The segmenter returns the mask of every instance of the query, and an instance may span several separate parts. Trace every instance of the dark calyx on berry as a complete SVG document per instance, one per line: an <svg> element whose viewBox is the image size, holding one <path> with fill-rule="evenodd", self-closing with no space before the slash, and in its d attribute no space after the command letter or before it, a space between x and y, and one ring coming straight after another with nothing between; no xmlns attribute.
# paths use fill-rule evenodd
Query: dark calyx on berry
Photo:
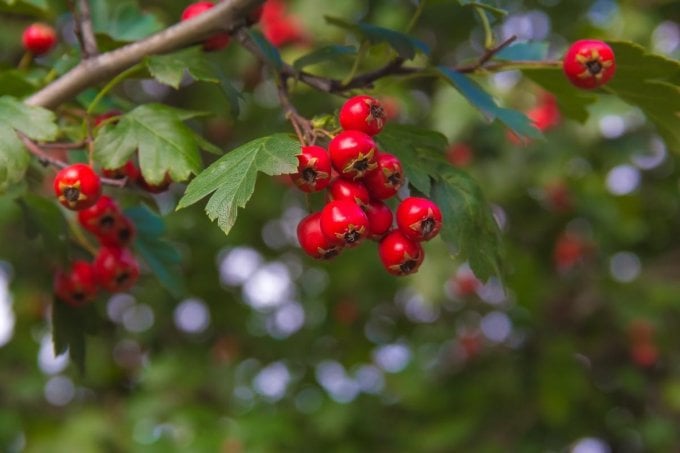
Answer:
<svg viewBox="0 0 680 453"><path fill-rule="evenodd" d="M433 218L429 217L421 222L421 230L424 236L429 236L435 228L436 226L436 222Z"/></svg>
<svg viewBox="0 0 680 453"><path fill-rule="evenodd" d="M386 117L383 107L378 103L377 102L375 103L371 103L370 106L370 114L373 119L377 120L381 124L385 121Z"/></svg>
<svg viewBox="0 0 680 453"><path fill-rule="evenodd" d="M361 239L361 233L354 229L349 231L344 234L344 241L349 244L355 243Z"/></svg>
<svg viewBox="0 0 680 453"><path fill-rule="evenodd" d="M402 183L402 177L400 173L398 172L394 172L387 177L387 179L392 186L400 186Z"/></svg>
<svg viewBox="0 0 680 453"><path fill-rule="evenodd" d="M106 214L101 217L99 221L99 225L104 229L109 229L115 225L116 221L116 220L114 216L109 214Z"/></svg>
<svg viewBox="0 0 680 453"><path fill-rule="evenodd" d="M81 191L76 187L68 187L64 189L63 194L67 201L74 203L78 201L79 201Z"/></svg>
<svg viewBox="0 0 680 453"><path fill-rule="evenodd" d="M600 61L598 60L590 60L585 63L586 67L587 66L588 70L591 74L596 75L600 73L603 69L603 67Z"/></svg>
<svg viewBox="0 0 680 453"><path fill-rule="evenodd" d="M313 183L316 181L318 173L315 169L311 167L306 167L303 171L301 175L304 181L308 182L309 183Z"/></svg>
<svg viewBox="0 0 680 453"><path fill-rule="evenodd" d="M322 259L327 260L329 260L339 255L340 250L336 247L325 250L324 249L321 253Z"/></svg>
<svg viewBox="0 0 680 453"><path fill-rule="evenodd" d="M406 261L399 266L400 270L405 274L409 274L417 267L418 267L419 262L415 259L411 259Z"/></svg>

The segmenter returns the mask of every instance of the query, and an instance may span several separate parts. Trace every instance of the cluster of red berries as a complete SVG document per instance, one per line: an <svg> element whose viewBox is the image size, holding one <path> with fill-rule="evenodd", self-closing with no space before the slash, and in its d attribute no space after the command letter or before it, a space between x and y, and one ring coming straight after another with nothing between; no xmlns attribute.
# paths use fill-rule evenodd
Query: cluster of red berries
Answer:
<svg viewBox="0 0 680 453"><path fill-rule="evenodd" d="M92 264L83 260L76 260L67 271L57 271L54 280L54 293L59 300L76 307L82 306L94 300L100 288L113 293L127 290L134 285L139 275L139 265L133 254L127 247L135 236L134 225L122 212L116 202L108 196L99 196L96 202L91 206L78 211L78 221L83 228L94 235L99 241L100 247Z"/></svg>
<svg viewBox="0 0 680 453"><path fill-rule="evenodd" d="M570 82L578 88L587 89L594 89L607 83L615 75L616 67L614 53L610 46L602 41L589 39L585 39L576 41L572 43L563 58L563 70Z"/></svg>
<svg viewBox="0 0 680 453"><path fill-rule="evenodd" d="M339 254L343 248L356 246L367 238L379 241L379 255L384 266L390 274L405 275L417 271L425 256L420 242L429 240L438 234L442 225L441 212L435 203L425 198L409 197L402 201L396 209L396 220L397 228L393 228L393 213L384 200L393 197L404 183L404 176L401 164L397 156L378 150L373 137L381 131L385 123L385 114L380 102L369 96L362 95L348 99L339 112L339 121L343 130L330 141L327 151L319 146L304 146L298 158L298 170L290 178L304 192L315 192L327 189L328 201L321 211L313 213L301 220L297 229L298 240L303 250L314 259L329 259Z"/></svg>

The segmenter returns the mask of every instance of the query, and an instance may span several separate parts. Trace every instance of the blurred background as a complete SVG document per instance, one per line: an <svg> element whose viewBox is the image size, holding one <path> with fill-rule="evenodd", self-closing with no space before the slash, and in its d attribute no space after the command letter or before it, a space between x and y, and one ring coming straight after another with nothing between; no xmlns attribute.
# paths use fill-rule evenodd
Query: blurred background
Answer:
<svg viewBox="0 0 680 453"><path fill-rule="evenodd" d="M488 124L454 89L432 79L384 79L371 92L384 101L393 122L421 125L446 134L451 146L443 151L451 164L470 173L483 189L504 237L507 267L505 279L477 280L467 264L450 258L439 238L425 244L426 260L417 275L396 279L382 269L374 243L348 251L329 263L312 261L297 248L295 228L309 208L306 198L283 178L260 177L254 196L228 237L205 217L202 204L174 213L183 185L174 184L167 193L152 196L133 191L114 192L125 207L145 203L163 214L170 239L181 253L186 297L174 298L148 273L130 293L100 298L95 305L103 324L97 336L88 336L85 374L79 372L66 355L53 354L49 316L51 299L50 245L26 238L20 207L10 196L0 197L0 452L140 452L413 451L424 452L567 451L578 453L677 451L680 447L680 162L641 112L615 97L599 95L582 124L563 116L554 98L515 70L477 77L504 105L526 112L547 138L522 144L499 124ZM673 0L519 1L497 2L510 13L492 24L499 39L511 36L549 43L549 58L558 59L570 41L586 37L632 41L674 60L680 55L680 5ZM225 151L256 137L291 129L282 117L273 83L247 53L233 45L215 56L242 97L238 117L214 86L186 80L179 92L150 80L129 80L118 88L109 103L124 110L139 103L158 101L213 114L190 124ZM342 29L327 25L323 14L404 30L416 9L410 0L337 1L289 0L263 30L288 62L324 44L355 44ZM473 11L447 0L430 0L412 33L433 48L432 59L444 65L468 61L483 52L484 32ZM0 13L0 59L5 69L21 60L20 34L37 14L28 6L23 14ZM73 58L72 19L64 2L51 2L43 19L60 27L60 50L36 63L38 67L68 67ZM344 99L299 87L292 98L303 115L310 116L335 113ZM141 1L151 28L176 22L187 1ZM310 67L311 72L343 78L353 65L352 57ZM20 95L23 88L6 85L0 92ZM375 68L373 58L365 58L361 70Z"/></svg>

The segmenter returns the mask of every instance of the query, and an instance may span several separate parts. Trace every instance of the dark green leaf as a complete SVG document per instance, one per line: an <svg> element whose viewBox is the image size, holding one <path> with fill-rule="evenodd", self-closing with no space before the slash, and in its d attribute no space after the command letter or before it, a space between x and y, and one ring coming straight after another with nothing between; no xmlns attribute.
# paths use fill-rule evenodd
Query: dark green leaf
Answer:
<svg viewBox="0 0 680 453"><path fill-rule="evenodd" d="M294 61L293 65L295 69L300 70L308 66L314 65L323 62L336 60L338 57L347 56L354 56L357 54L357 50L354 46L330 45L315 50L301 57Z"/></svg>
<svg viewBox="0 0 680 453"><path fill-rule="evenodd" d="M248 32L251 38L258 46L267 62L274 68L277 70L280 70L283 64L280 54L277 48L272 45L259 31L249 30Z"/></svg>
<svg viewBox="0 0 680 453"><path fill-rule="evenodd" d="M515 43L503 49L494 55L494 59L514 61L538 61L546 59L548 50L548 42L527 42L525 43Z"/></svg>
<svg viewBox="0 0 680 453"><path fill-rule="evenodd" d="M68 240L68 229L66 221L62 213L56 204L52 201L43 197L28 193L17 200L21 208L24 220L27 235L31 238L41 237L44 245L49 248L49 255L57 260L61 264L67 263L69 247Z"/></svg>
<svg viewBox="0 0 680 453"><path fill-rule="evenodd" d="M0 11L5 11L17 14L25 14L34 16L37 15L44 15L49 12L49 5L47 0L0 0Z"/></svg>
<svg viewBox="0 0 680 453"><path fill-rule="evenodd" d="M441 75L490 121L497 119L503 123L515 133L521 137L539 138L543 137L541 133L523 113L510 109L503 108L498 106L489 93L484 90L475 82L464 74L458 72L442 66L437 67Z"/></svg>
<svg viewBox="0 0 680 453"><path fill-rule="evenodd" d="M151 184L157 184L164 180L167 172L174 181L184 181L192 174L198 174L202 166L198 147L207 147L206 142L181 121L197 113L178 110L159 104L147 104L138 107L123 116L116 125L105 125L96 138L94 158L105 168L121 168L134 152L138 151L140 168L146 181Z"/></svg>
<svg viewBox="0 0 680 453"><path fill-rule="evenodd" d="M218 78L220 87L229 104L232 115L237 118L240 113L240 102L243 98L242 94L235 88L221 68L217 65L213 65L213 69Z"/></svg>
<svg viewBox="0 0 680 453"><path fill-rule="evenodd" d="M597 98L594 94L577 88L570 84L562 72L562 68L547 68L543 69L529 69L523 70L524 75L539 85L544 89L554 94L556 97L560 112L566 117L570 118L583 123L587 120L589 115L588 106L595 102Z"/></svg>
<svg viewBox="0 0 680 453"><path fill-rule="evenodd" d="M330 24L351 31L361 39L366 40L374 44L386 43L391 47L403 58L407 60L413 59L418 51L426 55L430 55L430 50L425 43L411 36L389 29L361 22L357 23L352 23L340 18L325 16L325 20Z"/></svg>
<svg viewBox="0 0 680 453"><path fill-rule="evenodd" d="M163 29L163 24L156 16L141 9L136 1L132 0L92 0L90 3L93 26L96 33L103 33L118 41L126 42L139 40Z"/></svg>
<svg viewBox="0 0 680 453"><path fill-rule="evenodd" d="M179 267L181 258L177 250L173 245L161 238L165 233L165 225L162 219L144 206L125 209L125 214L135 225L137 233L133 246L135 250L143 259L162 285L175 297L180 297L184 292L184 284L182 275Z"/></svg>
<svg viewBox="0 0 680 453"><path fill-rule="evenodd" d="M204 52L200 46L194 46L171 54L150 56L145 59L146 65L150 73L155 79L164 84L171 86L176 89L178 88L186 71L196 80L218 83L219 79L215 74L213 69Z"/></svg>
<svg viewBox="0 0 680 453"><path fill-rule="evenodd" d="M206 212L211 220L218 219L218 224L223 231L228 234L236 220L238 208L246 205L254 190L257 173L262 172L269 175L292 173L297 169L297 155L300 151L300 143L286 134L277 134L259 138L245 144L230 152L212 164L189 184L183 197L179 202L177 209L190 206L208 195L213 194L207 203Z"/></svg>
<svg viewBox="0 0 680 453"><path fill-rule="evenodd" d="M500 232L482 192L474 180L464 172L449 166L441 169L439 176L432 189L432 197L442 210L443 218L442 239L453 248L454 253L467 260L477 277L484 280L494 275L501 276L502 258Z"/></svg>
<svg viewBox="0 0 680 453"><path fill-rule="evenodd" d="M35 92L36 87L32 81L26 77L26 73L18 70L9 70L0 72L0 96L9 95L17 97L23 97Z"/></svg>
<svg viewBox="0 0 680 453"><path fill-rule="evenodd" d="M58 300L54 300L52 304L52 335L54 351L55 355L59 355L68 351L70 359L76 364L81 373L85 373L86 343L85 333L96 334L100 329L101 323L93 304L88 305L84 307L72 307Z"/></svg>

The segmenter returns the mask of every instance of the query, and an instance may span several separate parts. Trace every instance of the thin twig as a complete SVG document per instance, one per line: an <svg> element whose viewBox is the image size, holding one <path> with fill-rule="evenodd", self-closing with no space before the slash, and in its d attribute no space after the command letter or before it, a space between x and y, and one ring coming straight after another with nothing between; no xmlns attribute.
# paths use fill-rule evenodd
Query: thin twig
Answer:
<svg viewBox="0 0 680 453"><path fill-rule="evenodd" d="M84 58L90 58L98 55L98 47L94 31L90 12L89 1L87 0L77 0L78 4L79 18L81 35L83 46Z"/></svg>
<svg viewBox="0 0 680 453"><path fill-rule="evenodd" d="M39 146L44 150L73 150L83 148L87 144L88 140L81 140L83 141L76 142L70 143L66 142L44 143Z"/></svg>

